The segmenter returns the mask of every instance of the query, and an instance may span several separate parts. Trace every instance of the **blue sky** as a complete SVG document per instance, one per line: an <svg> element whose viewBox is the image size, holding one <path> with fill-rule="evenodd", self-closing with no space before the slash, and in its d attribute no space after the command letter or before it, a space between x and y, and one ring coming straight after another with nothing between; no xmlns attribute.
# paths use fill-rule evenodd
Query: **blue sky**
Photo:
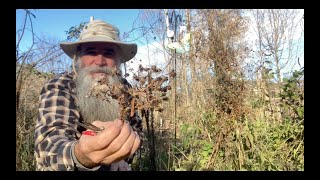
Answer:
<svg viewBox="0 0 320 180"><path fill-rule="evenodd" d="M139 13L139 9L40 9L38 10L32 10L32 12L36 17L33 21L33 25L35 33L39 35L44 34L47 36L56 38L60 40L64 40L67 36L65 31L69 30L70 27L78 25L82 22L89 22L90 16L94 16L95 19L100 19L110 23L118 27L120 31L121 35L126 32L131 30L132 24L137 17ZM23 25L23 19L25 15L25 11L21 10L16 10L16 27L17 29ZM23 46L27 45L31 40L27 33L25 37L20 44Z"/></svg>
<svg viewBox="0 0 320 180"><path fill-rule="evenodd" d="M116 26L120 31L121 38L124 32L132 31L132 25L137 18L141 10L137 9L40 9L38 10L31 10L31 12L37 17L32 20L34 32L42 39L42 36L52 38L61 42L67 38L67 35L65 31L69 31L70 27L77 26L82 22L87 22L90 20L90 16L94 16L94 19L100 19L105 21ZM133 60L134 62L138 59L145 59L145 54L149 54L146 51L144 38L140 38L139 40L131 41L137 38L136 36L131 37L131 39L124 39L138 44L138 52L136 56ZM32 39L31 35L30 30L27 30L24 35L19 48L22 52L28 50L31 45ZM25 10L16 10L16 30L21 29L22 27L25 16ZM67 59L66 63L71 63L70 59L65 55L63 55L62 59ZM137 69L138 63L132 64L127 67L135 66L132 68ZM31 27L29 21L27 21L27 27ZM151 43L154 41L150 40L147 42ZM16 40L17 43L17 37Z"/></svg>
<svg viewBox="0 0 320 180"><path fill-rule="evenodd" d="M100 19L110 23L118 27L122 36L124 32L131 31L133 22L135 21L139 14L140 9L41 9L39 10L32 10L32 12L37 17L33 21L34 32L38 35L44 34L46 38L47 37L51 37L61 41L67 38L65 31L69 30L70 27L78 25L82 22L89 22L90 16L94 16L95 19ZM150 52L153 52L148 47L146 48L145 44L142 44L138 41L133 41L138 44L138 55L133 59L142 59L147 61ZM25 12L24 10L16 10L16 29L21 28ZM22 38L20 49L24 51L24 48L30 44L31 40L30 32L26 32L23 40ZM151 58L160 62L159 58L162 59L163 55L155 53ZM304 64L304 56L303 51L300 57L301 63ZM304 51L304 45L301 50ZM304 13L303 9L300 13ZM256 36L251 36L252 39ZM149 41L150 45L153 43ZM131 38L126 40L132 40Z"/></svg>

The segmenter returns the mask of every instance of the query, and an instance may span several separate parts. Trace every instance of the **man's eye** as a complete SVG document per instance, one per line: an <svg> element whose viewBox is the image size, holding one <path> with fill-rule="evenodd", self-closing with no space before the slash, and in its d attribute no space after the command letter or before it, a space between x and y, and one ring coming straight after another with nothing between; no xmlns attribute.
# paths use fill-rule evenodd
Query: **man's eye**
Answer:
<svg viewBox="0 0 320 180"><path fill-rule="evenodd" d="M105 50L104 55L105 55L109 56L114 55L114 51L110 50L106 51Z"/></svg>
<svg viewBox="0 0 320 180"><path fill-rule="evenodd" d="M97 53L94 51L87 51L86 54L91 55L95 55Z"/></svg>

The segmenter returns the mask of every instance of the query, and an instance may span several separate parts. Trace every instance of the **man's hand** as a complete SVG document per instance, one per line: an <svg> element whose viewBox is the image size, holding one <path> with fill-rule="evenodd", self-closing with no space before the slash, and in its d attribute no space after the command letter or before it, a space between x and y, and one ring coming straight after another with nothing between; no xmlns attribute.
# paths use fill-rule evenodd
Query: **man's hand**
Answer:
<svg viewBox="0 0 320 180"><path fill-rule="evenodd" d="M111 164L110 169L112 171L131 171L131 168L128 164L128 163L123 160L120 161L115 163L113 163Z"/></svg>
<svg viewBox="0 0 320 180"><path fill-rule="evenodd" d="M115 162L118 162L128 157L133 154L139 147L140 143L140 139L137 133L133 131L131 127L128 123L124 123L120 120L115 120L108 122L94 121L92 124L98 127L102 127L105 129L95 136L91 136L83 135L80 137L79 141L75 146L74 153L80 163L84 166L88 168L92 168L99 165L104 164L109 165Z"/></svg>

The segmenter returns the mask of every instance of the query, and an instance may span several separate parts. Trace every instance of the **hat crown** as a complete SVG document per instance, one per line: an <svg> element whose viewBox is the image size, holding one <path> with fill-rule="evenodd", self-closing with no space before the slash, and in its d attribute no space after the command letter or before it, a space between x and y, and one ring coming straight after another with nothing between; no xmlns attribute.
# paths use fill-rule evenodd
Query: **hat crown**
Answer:
<svg viewBox="0 0 320 180"><path fill-rule="evenodd" d="M93 42L102 43L109 43L117 45L119 50L119 55L121 56L121 60L122 62L126 62L133 58L136 55L137 51L137 44L133 43L130 43L121 41L119 37L120 33L117 27L100 20L93 20L93 18L90 18L90 22L84 27L80 34L79 39L78 41L74 42L62 42L61 41L60 46L62 49L69 57L74 58L76 53L77 53L78 48L81 44Z"/></svg>
<svg viewBox="0 0 320 180"><path fill-rule="evenodd" d="M80 34L79 39L79 40L83 40L89 38L93 38L98 36L102 37L115 41L120 41L119 35L120 33L118 29L114 26L103 21L99 20L92 20L85 26Z"/></svg>

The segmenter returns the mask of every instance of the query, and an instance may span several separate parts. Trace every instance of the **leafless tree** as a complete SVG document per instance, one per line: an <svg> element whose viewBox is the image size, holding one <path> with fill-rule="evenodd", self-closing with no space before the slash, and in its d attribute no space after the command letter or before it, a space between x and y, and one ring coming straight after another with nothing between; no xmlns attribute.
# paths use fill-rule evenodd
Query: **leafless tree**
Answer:
<svg viewBox="0 0 320 180"><path fill-rule="evenodd" d="M266 10L253 10L254 21L256 25L256 32L258 36L258 42L257 47L258 57L260 57L260 67L267 65L275 72L277 82L282 83L282 70L292 61L297 61L297 58L293 56L295 46L296 48L298 43L294 42L297 28L299 24L297 21L298 16L298 10L286 9L268 9Z"/></svg>
<svg viewBox="0 0 320 180"><path fill-rule="evenodd" d="M52 39L48 40L44 37L39 38L33 29L33 19L36 18L33 11L29 10L18 10L25 13L24 19L21 27L17 27L16 38L16 139L17 137L16 146L17 153L16 156L16 170L35 170L33 143L34 141L33 136L34 128L37 116L37 106L41 88L46 81L56 73L55 68L61 66L58 61L62 61L61 57L62 53L58 46L57 40ZM27 46L21 44L22 40L28 36L31 36L31 41L28 48Z"/></svg>

